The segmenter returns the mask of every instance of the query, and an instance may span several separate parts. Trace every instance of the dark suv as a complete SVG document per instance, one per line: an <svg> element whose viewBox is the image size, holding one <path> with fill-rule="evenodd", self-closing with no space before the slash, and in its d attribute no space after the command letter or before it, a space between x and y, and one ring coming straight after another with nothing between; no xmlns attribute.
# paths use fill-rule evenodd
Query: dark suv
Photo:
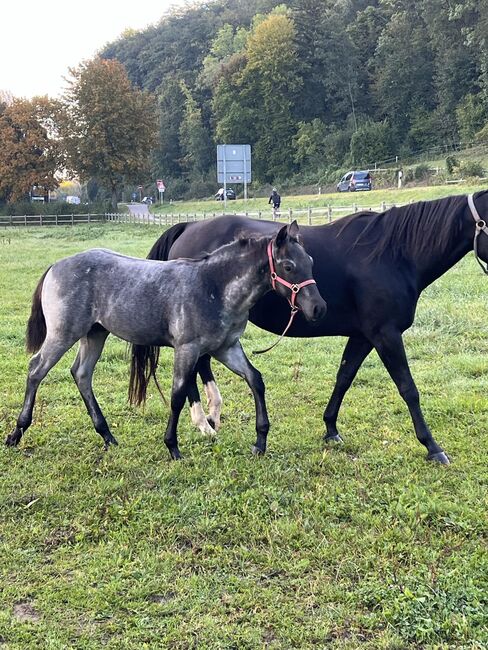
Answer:
<svg viewBox="0 0 488 650"><path fill-rule="evenodd" d="M369 171L348 171L341 179L337 185L337 191L342 192L363 191L372 190L372 179Z"/></svg>
<svg viewBox="0 0 488 650"><path fill-rule="evenodd" d="M236 194L234 190L230 188L226 188L226 196L227 200L235 200L236 198ZM218 192L216 193L214 198L218 200L224 200L224 192L223 188L220 188Z"/></svg>

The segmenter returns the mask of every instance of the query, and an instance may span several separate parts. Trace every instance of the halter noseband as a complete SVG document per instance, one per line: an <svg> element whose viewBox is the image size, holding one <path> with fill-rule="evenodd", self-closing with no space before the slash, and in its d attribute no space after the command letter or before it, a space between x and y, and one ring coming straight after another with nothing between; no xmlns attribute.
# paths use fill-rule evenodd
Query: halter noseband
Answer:
<svg viewBox="0 0 488 650"><path fill-rule="evenodd" d="M475 232L473 246L475 257L477 261L484 273L488 275L488 263L485 267L479 258L478 253L478 238L481 232L484 232L488 236L488 228L487 224L485 220L481 218L476 207L474 203L474 194L469 194L467 199L470 210L474 220L475 220Z"/></svg>
<svg viewBox="0 0 488 650"><path fill-rule="evenodd" d="M272 249L274 240L273 239L268 243L267 252L270 270L270 275L272 288L276 291L276 283L279 283L291 290L291 299L287 298L291 308L290 319L279 339L271 346L263 350L253 351L254 354L260 354L269 351L279 343L285 335L288 330L291 326L295 316L299 309L299 308L296 304L296 297L300 290L304 287L311 284L316 284L315 279L309 279L297 284L298 283L290 283L276 274L274 263Z"/></svg>

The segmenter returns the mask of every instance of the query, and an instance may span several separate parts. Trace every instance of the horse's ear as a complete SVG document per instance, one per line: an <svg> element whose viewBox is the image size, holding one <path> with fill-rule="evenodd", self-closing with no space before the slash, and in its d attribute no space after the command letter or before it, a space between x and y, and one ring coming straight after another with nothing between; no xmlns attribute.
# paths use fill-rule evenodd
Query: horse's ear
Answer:
<svg viewBox="0 0 488 650"><path fill-rule="evenodd" d="M296 220L294 220L288 227L288 235L292 238L296 239L297 241L299 238L299 228L298 224Z"/></svg>
<svg viewBox="0 0 488 650"><path fill-rule="evenodd" d="M288 234L288 227L289 226L285 225L279 231L275 239L276 246L279 248L285 244Z"/></svg>

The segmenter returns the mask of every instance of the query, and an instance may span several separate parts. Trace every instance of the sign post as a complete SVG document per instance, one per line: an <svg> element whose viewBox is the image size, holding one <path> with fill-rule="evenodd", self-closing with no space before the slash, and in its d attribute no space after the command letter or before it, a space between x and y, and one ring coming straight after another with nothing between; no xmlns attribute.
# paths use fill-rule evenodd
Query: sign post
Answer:
<svg viewBox="0 0 488 650"><path fill-rule="evenodd" d="M244 185L244 199L247 200L247 184L251 182L251 148L249 144L239 144L231 145L217 145L217 177L218 183L223 183L224 193L224 201L225 211L227 208L227 183L239 183Z"/></svg>
<svg viewBox="0 0 488 650"><path fill-rule="evenodd" d="M158 178L157 183L156 182L159 194L159 204L164 203L164 193L166 188L163 180L159 179Z"/></svg>

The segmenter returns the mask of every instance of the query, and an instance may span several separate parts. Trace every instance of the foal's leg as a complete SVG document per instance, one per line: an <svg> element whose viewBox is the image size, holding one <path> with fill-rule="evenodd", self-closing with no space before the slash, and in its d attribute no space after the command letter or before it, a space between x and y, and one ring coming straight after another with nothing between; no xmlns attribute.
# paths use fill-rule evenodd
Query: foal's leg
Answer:
<svg viewBox="0 0 488 650"><path fill-rule="evenodd" d="M326 428L326 433L323 439L327 442L342 442L336 424L339 411L344 397L364 360L373 348L373 346L367 339L362 336L349 338L343 353L333 392L324 412L324 420Z"/></svg>
<svg viewBox="0 0 488 650"><path fill-rule="evenodd" d="M100 356L109 332L104 329L95 327L90 330L86 336L80 339L80 347L76 358L71 368L71 373L76 383L95 428L95 429L102 437L105 443L105 449L108 449L110 444L118 444L116 440L111 433L101 410L93 392L92 385L92 379L95 366Z"/></svg>
<svg viewBox="0 0 488 650"><path fill-rule="evenodd" d="M171 411L164 438L164 441L173 459L177 460L181 458L177 440L177 426L180 414L185 402L187 395L189 386L195 373L195 367L199 357L199 349L195 346L189 345L185 345L175 349L174 360L173 383L171 397Z"/></svg>
<svg viewBox="0 0 488 650"><path fill-rule="evenodd" d="M420 406L419 393L410 371L403 343L402 335L399 331L388 329L381 332L373 337L372 341L380 357L396 385L401 396L408 406L419 442L427 448L428 452L427 459L436 461L445 464L449 464L449 459L447 455L434 439L430 430L424 419Z"/></svg>
<svg viewBox="0 0 488 650"><path fill-rule="evenodd" d="M222 404L222 400L221 395L216 383L211 367L211 357L208 355L204 355L198 360L197 369L203 383L206 395L209 412L208 420L210 424L215 430L219 430Z"/></svg>
<svg viewBox="0 0 488 650"><path fill-rule="evenodd" d="M48 334L41 348L30 360L24 401L22 409L17 420L16 426L12 433L7 436L5 443L8 446L16 446L20 442L21 438L32 422L32 416L36 395L39 385L49 371L61 358L65 353L77 340L62 340L56 339Z"/></svg>
<svg viewBox="0 0 488 650"><path fill-rule="evenodd" d="M260 372L250 363L245 354L239 341L232 346L214 355L220 361L231 370L246 380L254 396L256 413L256 427L257 437L255 445L251 448L254 454L264 454L266 450L267 435L269 430L269 422L265 400L265 386Z"/></svg>

